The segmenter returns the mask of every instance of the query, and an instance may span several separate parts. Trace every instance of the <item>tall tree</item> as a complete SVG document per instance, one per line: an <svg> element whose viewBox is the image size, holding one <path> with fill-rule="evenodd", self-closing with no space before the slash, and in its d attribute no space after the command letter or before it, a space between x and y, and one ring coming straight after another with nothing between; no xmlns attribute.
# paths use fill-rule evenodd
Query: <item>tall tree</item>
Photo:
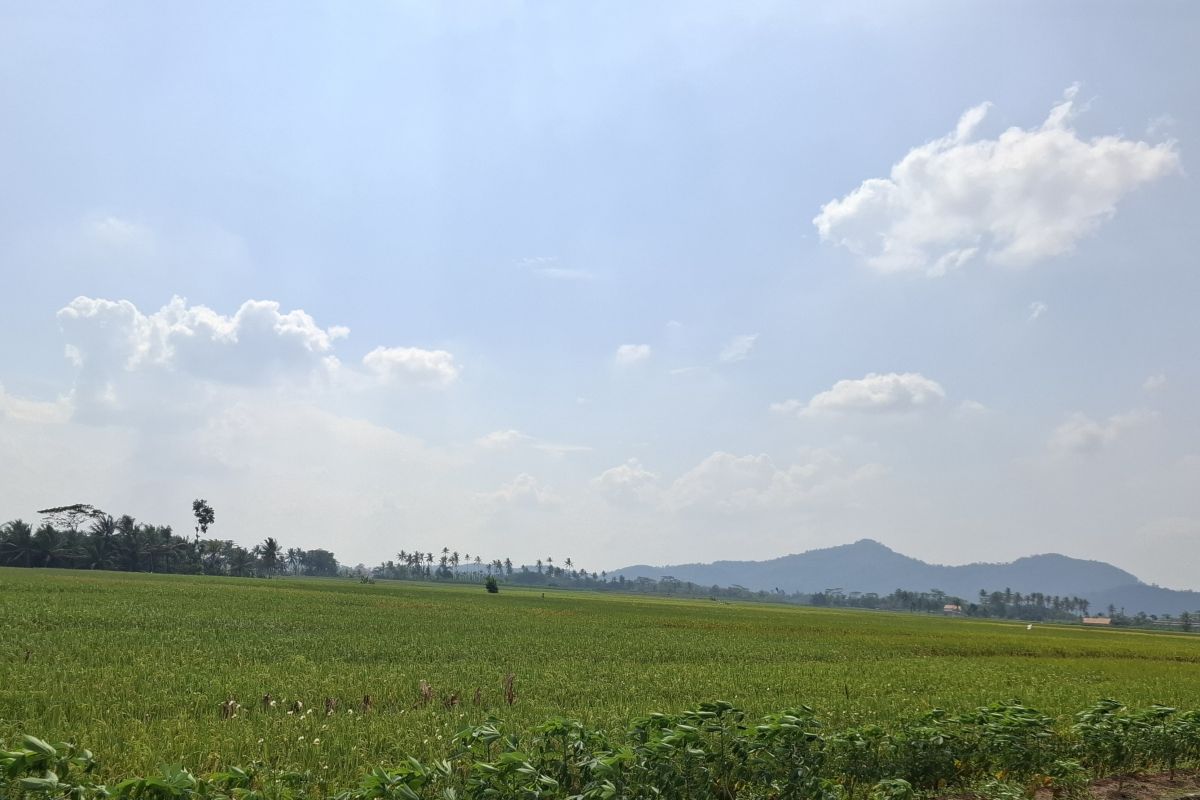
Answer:
<svg viewBox="0 0 1200 800"><path fill-rule="evenodd" d="M208 528L215 522L215 512L205 499L195 499L192 505L193 513L196 519L196 525L197 537L207 534Z"/></svg>

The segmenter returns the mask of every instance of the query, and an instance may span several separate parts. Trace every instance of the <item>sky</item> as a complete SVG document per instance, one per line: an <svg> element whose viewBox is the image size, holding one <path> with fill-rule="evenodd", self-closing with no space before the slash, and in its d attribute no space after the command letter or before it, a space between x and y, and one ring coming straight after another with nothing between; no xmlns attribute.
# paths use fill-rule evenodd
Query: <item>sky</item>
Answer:
<svg viewBox="0 0 1200 800"><path fill-rule="evenodd" d="M1200 200L1189 168L1200 149L1200 6L1190 2L749 3L0 3L0 520L37 518L36 509L79 501L191 533L191 500L203 496L217 511L211 535L250 545L272 534L286 546L332 548L343 562L377 564L403 548L573 562L585 568L771 557L870 538L934 563L1002 561L1045 551L1112 562L1162 586L1200 589L1200 272Z"/></svg>

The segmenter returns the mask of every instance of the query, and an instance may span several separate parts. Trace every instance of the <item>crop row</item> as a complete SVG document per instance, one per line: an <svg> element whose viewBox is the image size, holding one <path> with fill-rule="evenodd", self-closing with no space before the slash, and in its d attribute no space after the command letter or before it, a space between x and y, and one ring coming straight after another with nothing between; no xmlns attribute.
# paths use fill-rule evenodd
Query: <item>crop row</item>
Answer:
<svg viewBox="0 0 1200 800"><path fill-rule="evenodd" d="M181 767L164 768L160 774L103 785L91 779L97 763L91 752L68 743L50 744L26 735L16 750L0 752L7 799L43 798L157 800L289 800L315 797L342 800L442 798L794 798L798 800L907 800L918 796L952 792L999 798L1030 797L1043 788L1059 799L1084 795L1089 779L1152 770L1171 771L1200 763L1200 712L1156 706L1134 711L1113 700L1103 700L1063 723L1012 700L956 715L936 710L886 730L874 725L834 732L826 730L808 706L772 714L754 723L728 702L712 703L679 715L654 714L634 721L624 732L615 735L588 728L578 721L557 719L522 734L493 719L458 733L446 758L422 762L412 757L397 765L370 769L355 788L331 787L313 772L273 772L260 762L200 777Z"/></svg>

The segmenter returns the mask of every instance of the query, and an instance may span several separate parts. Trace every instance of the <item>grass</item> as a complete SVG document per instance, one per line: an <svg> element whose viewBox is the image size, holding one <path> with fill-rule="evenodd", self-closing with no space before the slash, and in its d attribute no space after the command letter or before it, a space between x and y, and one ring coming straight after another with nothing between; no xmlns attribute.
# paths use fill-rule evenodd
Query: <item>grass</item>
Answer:
<svg viewBox="0 0 1200 800"><path fill-rule="evenodd" d="M892 721L935 706L957 711L1014 696L1052 716L1073 712L1109 695L1136 706L1160 703L1194 707L1200 638L1180 635L1043 626L851 611L640 598L506 588L491 596L481 587L291 579L261 580L0 568L0 744L22 732L83 743L103 754L102 774L141 774L169 762L204 771L260 760L273 766L320 770L332 781L352 782L371 765L445 754L452 734L493 714L517 726L532 726L562 714L602 727L618 727L651 711L679 711L713 699L729 700L755 716L805 703L833 726ZM517 704L504 705L501 681L508 672L516 673ZM422 679L432 684L439 700L416 708ZM220 706L231 696L243 705L236 718L222 719ZM465 703L446 709L440 700L456 691ZM316 713L287 714L297 698ZM325 716L324 698L338 699L338 712ZM263 710L259 699L269 692L277 706ZM370 713L359 711L365 693L374 699ZM470 703L476 687L483 689L483 706Z"/></svg>

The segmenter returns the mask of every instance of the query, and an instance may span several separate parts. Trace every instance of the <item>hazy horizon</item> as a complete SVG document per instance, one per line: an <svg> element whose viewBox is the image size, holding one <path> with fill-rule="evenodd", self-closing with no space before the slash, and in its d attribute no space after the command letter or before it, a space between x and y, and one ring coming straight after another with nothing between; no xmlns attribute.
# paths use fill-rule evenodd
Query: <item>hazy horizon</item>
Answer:
<svg viewBox="0 0 1200 800"><path fill-rule="evenodd" d="M0 176L0 523L75 501L191 532L191 500L206 497L217 513L209 536L333 550L343 562L373 564L401 550L450 548L531 563L550 554L588 569L772 558L869 538L927 563L1004 562L1047 551L1109 563L1165 588L1200 589L1200 342L1199 201L1188 168L1200 145L1200 75L1193 66L1200 7L1193 4L704 4L264 5L50 4L0 6Z"/></svg>

